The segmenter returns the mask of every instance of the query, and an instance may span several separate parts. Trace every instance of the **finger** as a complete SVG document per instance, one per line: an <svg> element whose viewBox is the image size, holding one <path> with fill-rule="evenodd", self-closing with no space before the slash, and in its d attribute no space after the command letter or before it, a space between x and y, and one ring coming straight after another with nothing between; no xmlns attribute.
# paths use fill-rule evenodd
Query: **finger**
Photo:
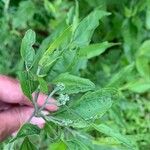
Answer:
<svg viewBox="0 0 150 150"><path fill-rule="evenodd" d="M50 111L56 111L58 108L56 104L56 100L52 98L50 98L48 102L49 102L46 106L45 108ZM47 100L47 95L40 93L37 101L39 107L43 106L43 103L44 105L46 98Z"/></svg>
<svg viewBox="0 0 150 150"><path fill-rule="evenodd" d="M13 107L13 108L6 111L1 112L0 115L0 129L1 127L0 134L0 141L1 141L14 132L19 129L21 125L27 121L32 114L34 110L33 109L33 108L28 107L24 106L22 107ZM33 118L33 120L31 120L32 123L40 126L44 124L44 120L41 118Z"/></svg>
<svg viewBox="0 0 150 150"><path fill-rule="evenodd" d="M20 85L18 81L12 78L2 75L0 75L0 100L7 103L17 103L22 104L29 105L31 106L32 104L31 103L26 96L25 97L21 89ZM56 105L51 103L56 103L54 102L56 101L52 98L49 100L50 104L48 105L46 105L46 109L50 111L56 111L58 109ZM40 93L37 101L39 106L41 107L44 103L47 96L41 93ZM33 92L33 96L34 98L34 94Z"/></svg>
<svg viewBox="0 0 150 150"><path fill-rule="evenodd" d="M0 111L6 110L10 108L12 106L10 104L6 103L0 101Z"/></svg>
<svg viewBox="0 0 150 150"><path fill-rule="evenodd" d="M21 102L22 99L24 99L24 97L21 91L21 89L18 81L13 79L13 78L8 77L3 75L0 75L0 100L4 102L11 103L17 103Z"/></svg>

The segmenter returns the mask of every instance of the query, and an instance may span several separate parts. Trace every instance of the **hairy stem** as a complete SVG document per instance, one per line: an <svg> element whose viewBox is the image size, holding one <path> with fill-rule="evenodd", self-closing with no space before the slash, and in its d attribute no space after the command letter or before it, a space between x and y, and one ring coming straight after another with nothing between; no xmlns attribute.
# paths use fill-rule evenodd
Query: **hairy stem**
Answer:
<svg viewBox="0 0 150 150"><path fill-rule="evenodd" d="M30 122L35 115L36 113L35 109L34 111L30 117L27 121L27 123L31 123Z"/></svg>
<svg viewBox="0 0 150 150"><path fill-rule="evenodd" d="M37 103L37 101L39 96L40 90L38 86L37 92L36 90L35 95L32 102L33 102L34 107L34 111L30 117L27 122L30 123L30 122L35 115L38 114L38 108L39 110ZM38 77L40 73L40 69L42 68L38 67L36 74Z"/></svg>
<svg viewBox="0 0 150 150"><path fill-rule="evenodd" d="M36 92L35 93L35 95L33 100L33 104L36 112L38 112L38 107L37 102L40 90L38 88Z"/></svg>
<svg viewBox="0 0 150 150"><path fill-rule="evenodd" d="M46 106L49 102L50 98L58 91L58 89L54 89L49 95L46 99L44 103L40 109L39 110L40 113Z"/></svg>

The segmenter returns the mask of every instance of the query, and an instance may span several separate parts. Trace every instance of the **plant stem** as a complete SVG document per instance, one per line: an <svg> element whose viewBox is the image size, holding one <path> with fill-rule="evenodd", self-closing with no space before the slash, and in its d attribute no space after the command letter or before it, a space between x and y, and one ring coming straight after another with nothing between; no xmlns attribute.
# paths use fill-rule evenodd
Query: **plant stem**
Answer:
<svg viewBox="0 0 150 150"><path fill-rule="evenodd" d="M39 110L37 103L37 101L39 96L40 90L38 86L37 92L36 90L35 95L32 102L33 102L34 107L34 111L30 117L27 122L30 123L30 122L35 115L38 114L38 108ZM37 76L39 76L41 68L39 66L36 73Z"/></svg>
<svg viewBox="0 0 150 150"><path fill-rule="evenodd" d="M38 111L38 107L37 102L40 90L39 92L39 89L37 89L37 91L35 93L34 100L33 98L33 103L35 110L36 114Z"/></svg>
<svg viewBox="0 0 150 150"><path fill-rule="evenodd" d="M35 115L36 113L35 109L34 111L30 117L27 121L27 123L31 123L30 122Z"/></svg>
<svg viewBox="0 0 150 150"><path fill-rule="evenodd" d="M59 89L54 89L49 95L46 99L44 103L40 109L39 108L39 112L40 112L45 108L48 103L50 99L58 90Z"/></svg>

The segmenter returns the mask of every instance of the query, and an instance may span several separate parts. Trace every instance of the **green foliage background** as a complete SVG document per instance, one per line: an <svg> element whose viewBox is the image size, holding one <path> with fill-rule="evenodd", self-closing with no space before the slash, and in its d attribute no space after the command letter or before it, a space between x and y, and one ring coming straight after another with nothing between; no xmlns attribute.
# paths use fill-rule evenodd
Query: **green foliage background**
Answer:
<svg viewBox="0 0 150 150"><path fill-rule="evenodd" d="M150 1L148 0L79 0L79 20L81 20L96 8L106 11L111 13L111 14L101 19L98 26L94 32L91 39L91 44L105 42L107 41L113 45L112 47L104 43L109 48L105 51L100 53L94 53L94 59L93 57L93 53L88 53L87 58L83 64L80 64L80 71L73 73L89 79L94 82L96 86L100 88L105 87L112 87L118 89L120 97L114 106L101 118L100 122L109 125L114 130L123 134L132 141L136 141L136 148L142 150L150 150L150 69ZM29 0L25 1L21 0L1 0L0 3L0 73L16 77L18 71L23 69L24 66L20 56L20 49L21 41L25 33L28 29L32 29L36 32L37 40L33 47L38 52L43 53L42 50L46 49L51 42L64 30L71 19L69 16L71 7L75 6L75 1L71 0L55 0L51 1L45 0ZM93 136L92 142L95 144L95 150L101 149L103 150L107 149L112 150L129 149L131 148L122 147L121 143L115 139L109 137L109 134L104 132L100 133L92 129L87 129L86 132ZM41 143L38 143L42 149L63 149L64 143L60 142L54 143L50 143L48 138L47 140L44 135L40 135ZM47 81L51 80L55 77L55 73L51 74L47 77ZM62 63L58 67L63 69ZM86 28L85 26L81 32L83 33ZM28 137L24 140L28 141ZM37 143L36 139L33 143Z"/></svg>

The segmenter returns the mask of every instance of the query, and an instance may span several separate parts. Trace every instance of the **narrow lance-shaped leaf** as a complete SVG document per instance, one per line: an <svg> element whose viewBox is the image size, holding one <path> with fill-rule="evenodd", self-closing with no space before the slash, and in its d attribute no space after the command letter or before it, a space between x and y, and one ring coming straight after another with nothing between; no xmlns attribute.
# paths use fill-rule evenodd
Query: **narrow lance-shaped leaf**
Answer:
<svg viewBox="0 0 150 150"><path fill-rule="evenodd" d="M62 74L61 74L53 80L54 85L55 84L59 83L63 83L65 87L65 89L61 92L69 94L75 93L84 92L91 90L93 90L95 87L94 83L92 82L88 79L83 78L69 74L70 73L64 73Z"/></svg>
<svg viewBox="0 0 150 150"><path fill-rule="evenodd" d="M141 76L145 78L146 80L150 80L150 63L149 65L150 61L150 40L146 40L146 42L145 40L141 46L140 46L136 59L136 67Z"/></svg>
<svg viewBox="0 0 150 150"><path fill-rule="evenodd" d="M121 83L125 81L126 77L130 72L131 74L131 72L133 69L135 65L134 64L134 63L131 64L121 69L120 71L113 75L108 84L108 86L114 86L115 84L115 87L119 85Z"/></svg>
<svg viewBox="0 0 150 150"><path fill-rule="evenodd" d="M123 86L120 90L124 90L128 89L134 92L141 93L147 92L150 91L150 81L147 81L143 79L137 79L135 80L130 82Z"/></svg>
<svg viewBox="0 0 150 150"><path fill-rule="evenodd" d="M94 31L99 24L99 20L103 17L109 15L110 13L100 10L97 9L92 12L85 18L80 22L75 31L73 36L72 43L73 41L73 46L76 46L81 47L86 46L90 43L91 39L92 36Z"/></svg>
<svg viewBox="0 0 150 150"><path fill-rule="evenodd" d="M89 45L80 49L79 51L79 55L80 57L84 57L88 59L92 58L93 57L97 56L103 53L103 51L104 53L106 49L115 45L117 45L117 43L110 43L106 41L107 42L105 42L94 44Z"/></svg>
<svg viewBox="0 0 150 150"><path fill-rule="evenodd" d="M66 39L67 38L71 35L71 26L66 29L64 31L58 38L57 37L55 41L54 39L54 41L45 52L39 62L39 65L42 66L47 66L54 62L56 59L57 61L58 55L59 57L59 52L57 52L55 56L55 54L53 54L55 49L59 47ZM53 58L53 59L50 58L54 57Z"/></svg>
<svg viewBox="0 0 150 150"><path fill-rule="evenodd" d="M115 131L111 128L108 126L104 124L99 124L101 125L93 125L94 128L98 131L112 137L116 139L125 145L131 148L131 149L135 149L136 148L135 143L135 142L125 136L120 134L120 133Z"/></svg>
<svg viewBox="0 0 150 150"><path fill-rule="evenodd" d="M67 15L67 17L66 21L68 25L72 25L72 31L74 32L78 24L79 20L79 4L77 0L75 2L75 6L71 7Z"/></svg>
<svg viewBox="0 0 150 150"><path fill-rule="evenodd" d="M33 48L34 47L32 47L36 40L36 37L35 32L30 29L25 33L25 35L23 39L22 38L21 48L20 53L21 51L21 55L26 64L26 67L29 69L30 68L35 56L35 52Z"/></svg>
<svg viewBox="0 0 150 150"><path fill-rule="evenodd" d="M150 0L147 0L147 4L146 15L146 27L149 31L150 29Z"/></svg>

